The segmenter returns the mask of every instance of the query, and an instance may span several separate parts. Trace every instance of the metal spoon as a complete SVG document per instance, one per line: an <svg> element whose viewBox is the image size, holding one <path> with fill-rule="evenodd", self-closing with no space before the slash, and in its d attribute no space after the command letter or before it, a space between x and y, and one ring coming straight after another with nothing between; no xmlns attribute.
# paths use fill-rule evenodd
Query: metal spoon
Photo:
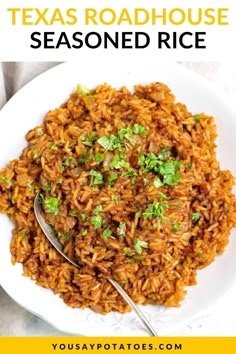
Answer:
<svg viewBox="0 0 236 354"><path fill-rule="evenodd" d="M53 245L62 256L67 259L67 261L74 265L75 267L80 268L80 266L71 259L63 252L63 248L61 244L58 240L51 226L46 223L42 215L42 209L41 204L39 198L39 194L37 194L34 201L34 210L36 218L43 232L52 245ZM137 306L125 291L116 281L112 279L108 279L109 281L119 293L123 298L131 307L139 318L143 323L148 330L151 336L158 336L156 332L150 323L139 308Z"/></svg>

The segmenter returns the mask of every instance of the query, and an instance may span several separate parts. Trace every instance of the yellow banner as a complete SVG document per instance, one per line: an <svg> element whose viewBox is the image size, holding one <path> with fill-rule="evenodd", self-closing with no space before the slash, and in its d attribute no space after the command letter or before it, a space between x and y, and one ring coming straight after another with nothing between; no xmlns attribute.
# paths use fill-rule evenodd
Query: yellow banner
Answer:
<svg viewBox="0 0 236 354"><path fill-rule="evenodd" d="M80 353L92 354L97 353L103 354L106 353L110 354L117 353L153 353L198 354L232 354L236 353L236 337L148 337L104 337L100 338L96 337L0 337L0 354L25 354Z"/></svg>

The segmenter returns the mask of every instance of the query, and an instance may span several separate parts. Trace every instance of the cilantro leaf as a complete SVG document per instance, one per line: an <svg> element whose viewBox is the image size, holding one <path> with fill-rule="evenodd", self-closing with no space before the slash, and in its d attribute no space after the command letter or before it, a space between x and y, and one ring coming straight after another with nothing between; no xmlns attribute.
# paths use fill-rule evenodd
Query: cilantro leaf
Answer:
<svg viewBox="0 0 236 354"><path fill-rule="evenodd" d="M108 177L108 186L111 187L114 185L114 181L120 177L115 173L111 173Z"/></svg>
<svg viewBox="0 0 236 354"><path fill-rule="evenodd" d="M157 188L161 187L163 184L159 177L155 177L154 182L154 186Z"/></svg>
<svg viewBox="0 0 236 354"><path fill-rule="evenodd" d="M126 232L126 224L127 223L123 222L121 223L120 223L117 229L117 235L120 237L124 237Z"/></svg>
<svg viewBox="0 0 236 354"><path fill-rule="evenodd" d="M90 184L99 185L104 183L103 176L101 172L94 170L90 170L90 174L91 178Z"/></svg>
<svg viewBox="0 0 236 354"><path fill-rule="evenodd" d="M135 123L133 127L133 133L136 134L140 135L144 137L146 137L148 133L146 129L146 128L139 124Z"/></svg>
<svg viewBox="0 0 236 354"><path fill-rule="evenodd" d="M173 225L173 230L176 234L179 230L179 222L175 222Z"/></svg>
<svg viewBox="0 0 236 354"><path fill-rule="evenodd" d="M103 223L103 220L101 216L99 215L97 215L92 218L91 219L91 223L94 227L96 229L101 228Z"/></svg>
<svg viewBox="0 0 236 354"><path fill-rule="evenodd" d="M192 214L192 219L193 223L194 223L198 222L202 215L200 212L196 212Z"/></svg>
<svg viewBox="0 0 236 354"><path fill-rule="evenodd" d="M51 213L55 215L58 215L59 211L60 199L59 201L56 197L52 197L50 198L45 198L43 201L45 209L45 210L47 213Z"/></svg>
<svg viewBox="0 0 236 354"><path fill-rule="evenodd" d="M164 209L168 207L167 203L155 203L153 204L149 204L148 206L143 213L143 217L146 219L150 219L154 217L160 218L164 218L163 213L164 213Z"/></svg>
<svg viewBox="0 0 236 354"><path fill-rule="evenodd" d="M77 87L77 92L79 96L82 95L94 95L96 91L95 89L90 89L80 84L78 84Z"/></svg>
<svg viewBox="0 0 236 354"><path fill-rule="evenodd" d="M142 253L142 248L148 248L148 243L144 241L136 239L135 239L133 243L134 243L134 248L137 254L141 255Z"/></svg>
<svg viewBox="0 0 236 354"><path fill-rule="evenodd" d="M103 232L102 234L104 238L108 238L112 236L112 231L108 228L106 228Z"/></svg>
<svg viewBox="0 0 236 354"><path fill-rule="evenodd" d="M7 187L11 187L12 184L11 181L4 176L3 175L1 179L2 181Z"/></svg>

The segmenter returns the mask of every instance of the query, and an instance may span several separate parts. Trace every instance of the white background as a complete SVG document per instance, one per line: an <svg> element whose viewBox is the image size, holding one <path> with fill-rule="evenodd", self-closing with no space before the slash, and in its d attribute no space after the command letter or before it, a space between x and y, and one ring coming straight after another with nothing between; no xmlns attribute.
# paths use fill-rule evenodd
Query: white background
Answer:
<svg viewBox="0 0 236 354"><path fill-rule="evenodd" d="M119 61L119 56L126 55L140 61L148 60L148 55L155 55L159 59L190 60L190 61L236 59L236 2L232 0L123 0L31 0L0 0L0 61L41 60L55 61L58 60L62 61L75 60L79 59L81 55L99 55L108 57L116 55L116 59L115 66ZM210 26L202 25L194 26L190 25L170 26L162 26L159 21L155 26L150 25L140 26L129 26L125 24L118 26L84 26L84 8L89 8L91 7L98 9L109 7L115 9L119 13L120 9L127 7L132 15L132 8L145 8L147 9L156 8L158 13L160 13L164 6L168 9L177 8L187 9L192 8L195 12L197 8L230 8L229 15L229 26L220 26L214 25ZM91 49L84 47L81 49L67 49L63 47L59 49L34 49L30 48L31 41L30 36L33 31L55 31L58 35L62 30L69 34L78 31L85 33L93 31L101 32L107 31L111 34L115 31L143 31L148 33L151 38L151 43L149 47L145 49L112 49L106 50L102 48L95 49ZM48 7L51 14L54 8L59 7L62 11L68 8L76 8L78 13L79 22L73 26L63 26L58 24L53 26L40 25L34 26L23 26L19 24L12 26L10 13L5 10L8 8L38 8L41 10ZM207 31L206 39L207 49L157 49L157 31L166 31L170 32L175 31L182 32ZM19 15L16 19L20 19Z"/></svg>

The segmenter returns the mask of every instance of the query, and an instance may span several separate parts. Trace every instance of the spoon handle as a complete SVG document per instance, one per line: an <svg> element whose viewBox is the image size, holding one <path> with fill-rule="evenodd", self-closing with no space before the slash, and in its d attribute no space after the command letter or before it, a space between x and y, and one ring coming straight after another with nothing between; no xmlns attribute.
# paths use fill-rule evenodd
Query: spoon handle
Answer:
<svg viewBox="0 0 236 354"><path fill-rule="evenodd" d="M56 248L58 252L72 264L76 267L80 268L78 264L76 263L71 259L63 252L63 248L60 242L58 241L56 236L52 228L49 224L47 224L41 213L42 213L42 208L39 199L39 195L37 194L34 201L34 209L36 218L43 232L52 245ZM110 282L123 298L130 306L134 311L139 318L141 320L152 336L158 336L154 329L151 325L150 323L141 311L125 291L116 281L112 279L108 279L109 283Z"/></svg>
<svg viewBox="0 0 236 354"><path fill-rule="evenodd" d="M158 335L150 323L138 307L133 301L123 288L114 280L113 279L109 279L109 281L120 294L124 299L130 306L139 318L143 323L152 336L153 336L157 337Z"/></svg>

